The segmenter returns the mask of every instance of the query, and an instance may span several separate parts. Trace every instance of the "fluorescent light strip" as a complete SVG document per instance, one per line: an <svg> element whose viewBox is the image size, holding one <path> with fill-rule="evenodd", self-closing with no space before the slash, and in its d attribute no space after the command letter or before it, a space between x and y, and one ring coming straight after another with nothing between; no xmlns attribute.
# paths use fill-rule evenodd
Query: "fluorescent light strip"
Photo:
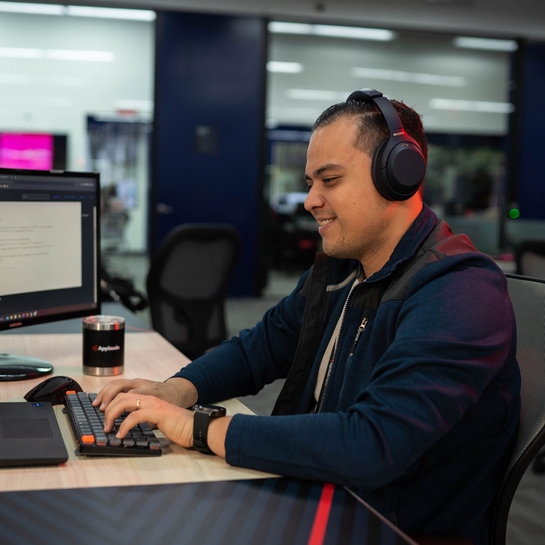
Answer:
<svg viewBox="0 0 545 545"><path fill-rule="evenodd" d="M468 83L464 77L454 76L449 76L421 73L417 73L395 70L382 69L358 67L351 68L351 76L361 78L368 78L392 81L415 83L426 85L435 85L453 87L462 87Z"/></svg>
<svg viewBox="0 0 545 545"><path fill-rule="evenodd" d="M51 50L24 48L0 48L0 58L38 59L78 61L113 62L115 59L115 54L107 51L62 50Z"/></svg>
<svg viewBox="0 0 545 545"><path fill-rule="evenodd" d="M31 48L22 48L0 47L0 58L4 58L39 59L44 58L45 54L44 50Z"/></svg>
<svg viewBox="0 0 545 545"><path fill-rule="evenodd" d="M24 3L14 2L0 2L0 11L4 12L21 13L33 14L52 15L64 15L65 11L65 7L61 5L45 4Z"/></svg>
<svg viewBox="0 0 545 545"><path fill-rule="evenodd" d="M514 40L508 40L492 39L469 37L458 37L453 40L453 44L455 47L472 49L496 51L511 52L518 50L518 43Z"/></svg>
<svg viewBox="0 0 545 545"><path fill-rule="evenodd" d="M86 17L103 18L145 21L153 21L156 17L156 12L149 10L127 9L94 7L48 4L42 4L11 2L0 2L0 12L4 12L47 15Z"/></svg>
<svg viewBox="0 0 545 545"><path fill-rule="evenodd" d="M303 68L303 64L296 62L274 61L268 61L267 64L267 71L277 73L298 73L302 72Z"/></svg>
<svg viewBox="0 0 545 545"><path fill-rule="evenodd" d="M429 105L431 109L461 111L506 114L512 113L515 109L513 104L509 103L485 101L459 100L435 98L430 100Z"/></svg>
<svg viewBox="0 0 545 545"><path fill-rule="evenodd" d="M299 23L277 22L270 22L268 25L268 30L273 33L298 34L312 34L312 25L308 24Z"/></svg>
<svg viewBox="0 0 545 545"><path fill-rule="evenodd" d="M84 17L105 18L129 20L152 21L156 19L156 14L154 11L146 10L124 9L95 7L77 6L66 6L66 14L70 16Z"/></svg>
<svg viewBox="0 0 545 545"><path fill-rule="evenodd" d="M80 61L103 62L113 62L115 59L115 54L107 51L95 51L73 50L45 50L45 58L53 60Z"/></svg>
<svg viewBox="0 0 545 545"><path fill-rule="evenodd" d="M299 23L277 22L270 22L268 26L269 31L273 33L278 33L308 35L314 35L355 39L382 41L391 41L395 39L396 35L393 31L382 29L329 25L314 25Z"/></svg>
<svg viewBox="0 0 545 545"><path fill-rule="evenodd" d="M313 25L313 34L323 36L347 38L380 41L391 41L395 39L395 33L389 30L383 29L356 27L351 27L327 25Z"/></svg>
<svg viewBox="0 0 545 545"><path fill-rule="evenodd" d="M343 92L327 90L301 89L286 89L285 93L288 98L299 100L312 100L334 102L344 101L350 94L350 92Z"/></svg>

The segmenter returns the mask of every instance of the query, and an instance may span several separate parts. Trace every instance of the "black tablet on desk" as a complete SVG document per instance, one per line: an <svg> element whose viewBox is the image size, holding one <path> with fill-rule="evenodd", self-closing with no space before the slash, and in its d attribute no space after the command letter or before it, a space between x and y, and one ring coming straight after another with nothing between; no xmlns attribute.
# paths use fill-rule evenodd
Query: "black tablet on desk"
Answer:
<svg viewBox="0 0 545 545"><path fill-rule="evenodd" d="M68 461L68 455L54 411L51 404L46 402L37 403L21 402L2 402L0 406L0 467L55 465Z"/></svg>

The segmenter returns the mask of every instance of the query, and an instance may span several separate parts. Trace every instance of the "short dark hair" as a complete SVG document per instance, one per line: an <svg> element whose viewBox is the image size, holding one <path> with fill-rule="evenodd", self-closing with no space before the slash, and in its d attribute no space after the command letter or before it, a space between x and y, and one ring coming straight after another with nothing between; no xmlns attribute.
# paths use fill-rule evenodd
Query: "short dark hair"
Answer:
<svg viewBox="0 0 545 545"><path fill-rule="evenodd" d="M387 139L389 135L387 124L379 108L374 102L356 101L349 101L333 105L324 111L314 123L313 132L318 129L342 118L354 118L359 130L354 146L358 149L368 154L372 158L380 143ZM417 142L426 160L428 152L428 146L420 115L413 109L403 103L396 100L391 100L400 118L406 132L410 136Z"/></svg>

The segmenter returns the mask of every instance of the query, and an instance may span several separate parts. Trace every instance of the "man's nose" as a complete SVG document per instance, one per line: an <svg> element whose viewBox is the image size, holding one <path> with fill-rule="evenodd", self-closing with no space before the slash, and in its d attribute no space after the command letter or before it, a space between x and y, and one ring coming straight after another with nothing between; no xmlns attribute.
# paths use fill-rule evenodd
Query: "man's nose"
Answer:
<svg viewBox="0 0 545 545"><path fill-rule="evenodd" d="M313 185L309 190L308 194L305 200L304 205L305 209L310 212L314 209L323 206L324 201L322 196L318 192L317 188Z"/></svg>

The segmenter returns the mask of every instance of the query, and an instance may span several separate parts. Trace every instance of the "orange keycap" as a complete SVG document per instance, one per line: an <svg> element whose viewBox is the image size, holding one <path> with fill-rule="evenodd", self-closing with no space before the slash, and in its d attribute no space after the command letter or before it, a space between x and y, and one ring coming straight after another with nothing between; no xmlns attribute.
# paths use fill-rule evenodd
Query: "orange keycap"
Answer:
<svg viewBox="0 0 545 545"><path fill-rule="evenodd" d="M84 435L81 437L81 441L85 444L93 444L95 441L95 439L93 435Z"/></svg>

